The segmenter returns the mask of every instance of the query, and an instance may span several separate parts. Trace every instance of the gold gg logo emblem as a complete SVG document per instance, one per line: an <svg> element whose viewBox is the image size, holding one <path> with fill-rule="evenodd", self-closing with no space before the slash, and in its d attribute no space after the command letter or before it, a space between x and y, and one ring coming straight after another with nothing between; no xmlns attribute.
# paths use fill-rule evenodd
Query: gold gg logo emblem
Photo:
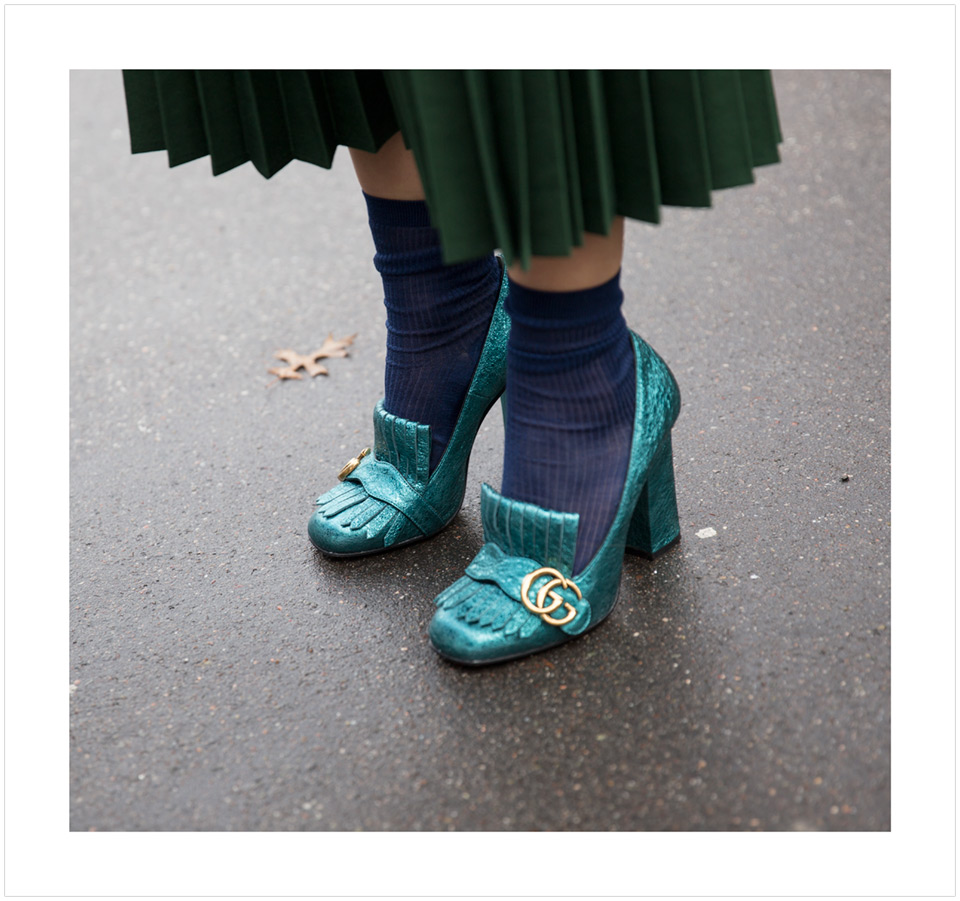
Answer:
<svg viewBox="0 0 960 901"><path fill-rule="evenodd" d="M361 460L371 452L371 448L367 447L362 450L358 455L350 460L341 470L338 475L339 481L344 481L360 464Z"/></svg>
<svg viewBox="0 0 960 901"><path fill-rule="evenodd" d="M539 616L546 623L557 627L571 622L577 614L576 609L553 590L558 587L571 590L582 600L582 593L574 582L565 578L560 572L553 568L543 567L532 572L524 577L521 586L521 601L529 611ZM550 580L543 585L537 593L535 601L531 601L529 596L533 583L542 576L551 576ZM566 609L567 615L560 620L549 615L562 606ZM547 598L551 599L548 606Z"/></svg>

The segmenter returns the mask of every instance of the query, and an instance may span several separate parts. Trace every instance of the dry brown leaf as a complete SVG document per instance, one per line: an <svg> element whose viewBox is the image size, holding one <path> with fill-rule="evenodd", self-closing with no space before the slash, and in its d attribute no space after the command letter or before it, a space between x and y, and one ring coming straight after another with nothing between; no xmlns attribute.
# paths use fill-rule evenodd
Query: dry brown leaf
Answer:
<svg viewBox="0 0 960 901"><path fill-rule="evenodd" d="M331 332L319 349L310 354L302 354L290 349L282 350L275 353L275 357L287 363L287 367L278 367L267 370L279 379L303 379L297 370L303 369L312 377L329 374L327 368L317 362L319 359L336 357L341 358L348 356L347 348L353 343L356 334L340 339L335 339Z"/></svg>
<svg viewBox="0 0 960 901"><path fill-rule="evenodd" d="M268 373L276 376L280 379L302 379L302 376L291 367L276 367L268 370Z"/></svg>
<svg viewBox="0 0 960 901"><path fill-rule="evenodd" d="M326 368L316 362L316 354L310 355L302 355L292 350L285 350L275 353L276 358L288 363L288 369L292 372L302 368L311 376L315 376L321 374L328 374Z"/></svg>
<svg viewBox="0 0 960 901"><path fill-rule="evenodd" d="M339 340L333 338L333 333L329 334L321 348L312 355L314 359L326 357L333 357L342 358L348 355L346 348L350 346L357 335L355 334Z"/></svg>

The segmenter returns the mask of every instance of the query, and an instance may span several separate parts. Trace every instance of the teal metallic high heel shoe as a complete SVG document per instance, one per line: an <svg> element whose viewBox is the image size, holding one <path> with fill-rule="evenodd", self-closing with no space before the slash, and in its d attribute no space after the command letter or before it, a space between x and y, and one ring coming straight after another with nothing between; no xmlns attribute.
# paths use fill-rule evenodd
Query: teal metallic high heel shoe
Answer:
<svg viewBox="0 0 960 901"><path fill-rule="evenodd" d="M504 391L506 376L506 348L510 324L504 306L509 286L506 270L501 259L502 275L498 298L481 354L451 438L436 469L430 474L431 427L387 413L380 401L374 411L374 440L373 453L366 447L339 472L340 484L316 499L317 508L308 524L309 539L319 550L332 557L354 557L395 549L435 535L455 517L463 502L469 457L479 427L490 408Z"/></svg>
<svg viewBox="0 0 960 901"><path fill-rule="evenodd" d="M640 337L633 335L637 388L634 426L629 465L621 501L607 536L582 572L573 574L579 514L545 510L535 505L506 499L486 484L482 486L481 513L486 543L460 578L436 598L437 609L430 626L430 639L442 656L461 664L477 665L501 662L556 646L593 628L609 615L618 599L623 556L626 549L652 557L679 541L679 525L674 488L671 430L680 410L680 394L674 377L662 359Z"/></svg>

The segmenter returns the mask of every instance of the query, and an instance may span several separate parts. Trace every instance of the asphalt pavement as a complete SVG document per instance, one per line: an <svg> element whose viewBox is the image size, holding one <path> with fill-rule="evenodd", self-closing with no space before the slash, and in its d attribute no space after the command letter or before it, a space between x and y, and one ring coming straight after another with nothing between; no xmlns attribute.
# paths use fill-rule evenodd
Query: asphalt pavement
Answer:
<svg viewBox="0 0 960 901"><path fill-rule="evenodd" d="M684 402L673 436L682 541L655 562L627 557L618 608L604 624L576 641L521 661L474 671L441 661L426 640L433 598L459 575L481 545L479 485L500 485L503 425L494 407L474 448L465 506L449 528L429 542L365 560L332 562L313 550L305 534L314 499L372 435L371 412L382 391L384 316L362 198L343 148L329 172L295 161L267 182L248 164L214 179L206 159L169 170L164 154L130 155L120 72L74 71L71 86L71 492L70 825L76 831L218 830L702 830L803 831L890 830L890 80L886 71L775 72L783 139L781 164L757 170L757 184L716 193L713 210L667 209L660 227L629 221L623 275L627 321L671 364ZM277 350L313 351L329 335L357 335L348 358L328 360L329 375L277 383L269 373Z"/></svg>

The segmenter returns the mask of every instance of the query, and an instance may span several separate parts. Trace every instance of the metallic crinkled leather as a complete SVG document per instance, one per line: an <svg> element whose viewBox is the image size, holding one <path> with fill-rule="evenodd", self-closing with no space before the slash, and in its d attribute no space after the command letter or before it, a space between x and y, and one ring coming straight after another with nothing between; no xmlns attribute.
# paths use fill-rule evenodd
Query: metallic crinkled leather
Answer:
<svg viewBox="0 0 960 901"><path fill-rule="evenodd" d="M395 468L404 479L421 492L425 489L430 477L429 469L431 448L430 426L407 420L385 411L382 400L377 403L374 413L374 458Z"/></svg>
<svg viewBox="0 0 960 901"><path fill-rule="evenodd" d="M386 412L380 400L374 411L374 453L362 459L359 466L343 481L317 499L317 508L309 524L309 534L315 545L332 554L347 555L376 552L437 533L458 513L465 492L467 464L476 433L488 409L504 391L506 375L506 346L510 324L504 306L509 284L504 268L498 298L481 355L448 447L432 475L429 470L431 440L430 427Z"/></svg>
<svg viewBox="0 0 960 901"><path fill-rule="evenodd" d="M481 488L481 517L485 539L496 544L511 556L531 558L543 562L537 565L555 568L567 576L571 576L575 556L579 514L545 510L533 504L506 499L485 483Z"/></svg>
<svg viewBox="0 0 960 901"><path fill-rule="evenodd" d="M570 590L554 589L578 611L571 623L556 627L546 624L522 604L520 588L524 577L543 566L550 566L569 577L575 552L578 515L545 510L534 505L506 499L485 483L482 487L481 514L487 541L466 569L466 575L438 597L435 602L439 608L454 611L455 616L469 624L493 630L504 629L506 636L518 632L524 639L542 627L548 635L557 628L570 635L581 634L589 625L592 616L589 600L585 595L581 600ZM532 595L550 578L542 576L533 583Z"/></svg>
<svg viewBox="0 0 960 901"><path fill-rule="evenodd" d="M671 438L669 432L664 438L651 465L651 470L657 472L659 476L656 484L647 483L642 492L627 537L627 547L648 556L654 555L672 542L680 533L678 513L676 507Z"/></svg>
<svg viewBox="0 0 960 901"><path fill-rule="evenodd" d="M443 512L435 509L423 491L418 489L418 485L407 480L399 470L390 463L376 459L370 459L356 469L349 480L360 484L368 497L377 500L402 512L405 517L424 534L431 534L441 529L446 523Z"/></svg>
<svg viewBox="0 0 960 901"><path fill-rule="evenodd" d="M482 489L481 512L486 543L461 578L436 598L437 609L430 627L431 640L440 652L454 660L471 663L490 662L536 651L565 641L602 621L616 603L619 590L622 560L631 520L652 465L669 453L669 433L680 411L679 388L665 363L643 340L633 334L637 385L636 411L628 471L621 502L608 535L582 573L572 573L579 515L544 510L539 507L506 499L485 484ZM543 566L552 567L577 583L584 601L582 613L569 589L561 595L578 609L578 615L566 626L550 626L520 603L520 584L525 575Z"/></svg>

